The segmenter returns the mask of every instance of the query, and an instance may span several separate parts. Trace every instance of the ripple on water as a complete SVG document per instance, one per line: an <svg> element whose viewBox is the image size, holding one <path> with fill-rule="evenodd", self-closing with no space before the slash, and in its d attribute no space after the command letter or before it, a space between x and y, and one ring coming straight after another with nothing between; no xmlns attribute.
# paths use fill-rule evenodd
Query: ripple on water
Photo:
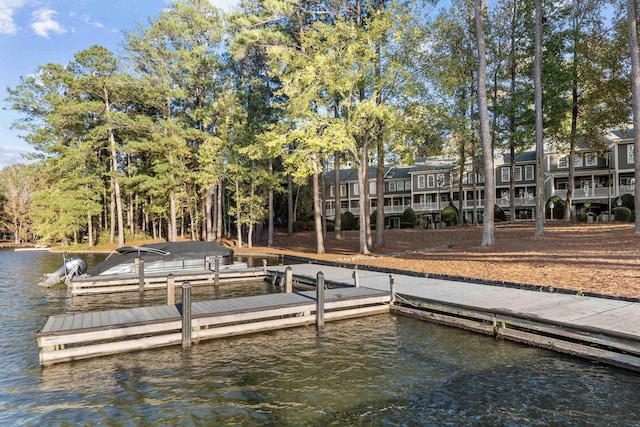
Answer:
<svg viewBox="0 0 640 427"><path fill-rule="evenodd" d="M446 425L639 425L640 377L635 374L532 348L401 317L380 316L330 323L321 332L310 326L199 343L188 350L172 347L56 365L40 370L35 335L46 315L158 303L165 296L149 293L140 298L137 294L71 299L65 291L40 288L27 281L58 267L61 255L52 256L28 254L23 257L0 251L0 266L6 274L0 281L0 324L2 347L0 362L4 372L0 377L0 425L215 425L340 426L401 425L405 426ZM197 298L228 297L244 293L272 292L267 286L252 287L198 294Z"/></svg>

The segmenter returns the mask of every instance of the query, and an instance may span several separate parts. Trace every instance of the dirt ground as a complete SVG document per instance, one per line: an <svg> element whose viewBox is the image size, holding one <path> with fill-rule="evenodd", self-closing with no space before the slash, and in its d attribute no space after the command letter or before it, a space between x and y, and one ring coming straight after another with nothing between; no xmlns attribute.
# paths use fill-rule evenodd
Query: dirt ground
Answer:
<svg viewBox="0 0 640 427"><path fill-rule="evenodd" d="M267 247L265 242L250 248L235 248L236 254L287 254L331 261L477 279L486 279L546 287L570 289L581 292L640 298L640 233L634 233L634 224L582 224L546 221L543 237L534 237L534 222L496 225L494 246L481 247L482 226L466 226L432 230L385 230L385 247L372 249L372 255L359 255L358 231L345 232L343 240L336 240L332 232L327 233L324 254L316 254L315 232L295 233L291 238L281 231L275 234L273 247Z"/></svg>

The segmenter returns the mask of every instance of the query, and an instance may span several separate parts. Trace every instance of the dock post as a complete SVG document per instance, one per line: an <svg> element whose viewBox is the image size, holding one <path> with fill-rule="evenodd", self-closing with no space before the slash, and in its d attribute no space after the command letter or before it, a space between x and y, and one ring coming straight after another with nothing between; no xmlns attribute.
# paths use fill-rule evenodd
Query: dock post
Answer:
<svg viewBox="0 0 640 427"><path fill-rule="evenodd" d="M205 270L209 271L211 266L210 257L206 256L205 255L204 262Z"/></svg>
<svg viewBox="0 0 640 427"><path fill-rule="evenodd" d="M143 259L139 259L139 271L138 269L139 277L139 293L142 294L144 293L144 261Z"/></svg>
<svg viewBox="0 0 640 427"><path fill-rule="evenodd" d="M189 348L191 345L191 284L188 282L184 282L182 285L182 348Z"/></svg>
<svg viewBox="0 0 640 427"><path fill-rule="evenodd" d="M175 304L175 278L174 276L171 272L167 277L167 305L171 305Z"/></svg>
<svg viewBox="0 0 640 427"><path fill-rule="evenodd" d="M392 305L395 301L395 278L391 275L389 275L390 281L390 302Z"/></svg>
<svg viewBox="0 0 640 427"><path fill-rule="evenodd" d="M355 287L359 287L359 278L358 271L356 270L354 270L352 274L352 276L354 280L354 285Z"/></svg>
<svg viewBox="0 0 640 427"><path fill-rule="evenodd" d="M217 286L219 285L219 276L220 264L220 260L217 256L214 260L214 285Z"/></svg>
<svg viewBox="0 0 640 427"><path fill-rule="evenodd" d="M324 327L324 290L325 280L324 275L321 271L317 273L316 288L316 327L320 328Z"/></svg>
<svg viewBox="0 0 640 427"><path fill-rule="evenodd" d="M263 258L263 273L266 277L267 275L267 260Z"/></svg>
<svg viewBox="0 0 640 427"><path fill-rule="evenodd" d="M292 292L293 278L293 270L290 266L285 269L285 291L286 293L290 293Z"/></svg>

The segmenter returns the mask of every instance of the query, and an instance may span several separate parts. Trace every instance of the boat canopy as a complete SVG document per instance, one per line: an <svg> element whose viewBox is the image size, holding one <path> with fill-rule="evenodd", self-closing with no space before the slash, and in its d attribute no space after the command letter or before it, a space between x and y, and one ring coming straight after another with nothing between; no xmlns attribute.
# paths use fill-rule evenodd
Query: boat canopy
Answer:
<svg viewBox="0 0 640 427"><path fill-rule="evenodd" d="M111 274L110 270L119 271L122 266L134 263L136 258L139 258L145 262L145 267L153 268L152 266L156 265L160 268L164 269L169 267L171 261L200 260L204 268L204 258L220 258L220 265L233 264L233 249L224 246L216 242L186 241L184 242L165 242L161 243L147 244L140 246L126 246L117 249L118 255L111 257L95 266L89 273L89 275Z"/></svg>

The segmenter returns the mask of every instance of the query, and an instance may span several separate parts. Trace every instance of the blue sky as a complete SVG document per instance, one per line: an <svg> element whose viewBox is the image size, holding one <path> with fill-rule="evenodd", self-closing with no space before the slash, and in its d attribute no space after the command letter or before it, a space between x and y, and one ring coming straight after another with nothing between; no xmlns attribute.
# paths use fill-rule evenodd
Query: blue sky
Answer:
<svg viewBox="0 0 640 427"><path fill-rule="evenodd" d="M20 154L31 149L19 136L18 132L10 129L13 122L22 116L9 109L10 105L4 100L7 96L6 87L15 88L20 82L20 77L33 74L38 66L50 63L67 64L72 60L75 53L94 45L101 45L117 53L121 51L120 47L124 39L121 31L135 29L137 23L146 24L149 17L155 17L171 2L167 0L0 0L0 169L6 166L20 161ZM212 4L228 11L236 0L211 0Z"/></svg>

